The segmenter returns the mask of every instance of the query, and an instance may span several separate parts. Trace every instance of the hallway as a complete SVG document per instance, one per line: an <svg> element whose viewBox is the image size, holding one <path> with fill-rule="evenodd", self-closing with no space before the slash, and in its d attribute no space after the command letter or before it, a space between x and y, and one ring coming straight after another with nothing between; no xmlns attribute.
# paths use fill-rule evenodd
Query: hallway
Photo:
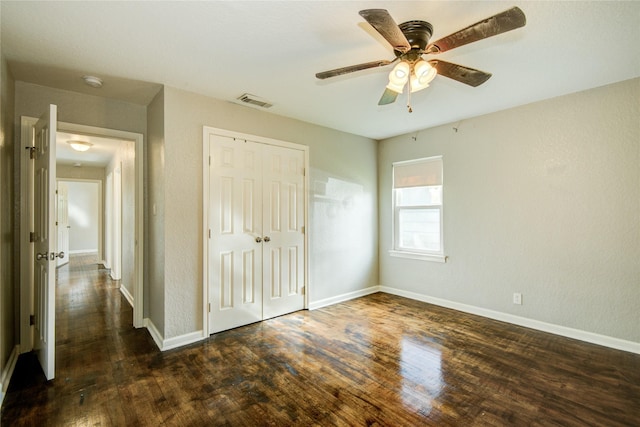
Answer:
<svg viewBox="0 0 640 427"><path fill-rule="evenodd" d="M120 294L118 282L110 280L107 270L101 269L96 255L71 255L69 263L57 269L56 306L56 378L48 385L34 353L23 354L19 359L2 408L2 425L42 423L53 425L65 425L122 424L128 396L120 391L117 384L127 377L137 375L145 364L144 358L160 353L145 329L136 330L132 326L132 308Z"/></svg>

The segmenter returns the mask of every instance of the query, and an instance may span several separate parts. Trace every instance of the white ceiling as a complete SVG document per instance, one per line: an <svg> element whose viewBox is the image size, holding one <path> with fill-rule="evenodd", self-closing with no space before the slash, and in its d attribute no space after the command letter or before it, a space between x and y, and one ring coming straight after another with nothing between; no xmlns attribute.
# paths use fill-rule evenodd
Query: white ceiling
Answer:
<svg viewBox="0 0 640 427"><path fill-rule="evenodd" d="M64 132L57 132L56 157L57 164L69 165L73 165L77 167L103 167L107 166L119 148L122 141L93 135L75 134ZM92 144L89 150L83 152L79 152L72 149L68 142L72 140L80 140Z"/></svg>
<svg viewBox="0 0 640 427"><path fill-rule="evenodd" d="M162 84L230 101L248 91L275 104L267 111L375 139L380 139L532 102L640 76L640 2L416 1L320 1L90 2L31 2L1 1L2 48L15 79L147 104ZM386 85L389 68L368 70L322 81L315 79L316 72L369 61L395 58L389 45L357 14L360 9L386 8L398 23L416 19L428 21L435 27L432 41L516 5L527 15L526 27L440 54L441 59L493 73L491 80L476 89L440 76L427 89L412 95L413 113L408 114L403 97L389 107L376 105ZM100 90L82 86L80 77L86 73L103 77L106 85Z"/></svg>

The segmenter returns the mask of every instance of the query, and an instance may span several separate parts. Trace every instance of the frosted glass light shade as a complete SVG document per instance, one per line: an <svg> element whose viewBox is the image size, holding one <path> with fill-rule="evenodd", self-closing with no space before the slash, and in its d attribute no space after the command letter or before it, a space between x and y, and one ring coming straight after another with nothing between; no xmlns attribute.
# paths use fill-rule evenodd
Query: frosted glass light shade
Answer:
<svg viewBox="0 0 640 427"><path fill-rule="evenodd" d="M73 149L77 151L82 152L86 151L90 149L92 145L91 143L85 141L75 140L71 140L67 142L69 143L69 144L72 148Z"/></svg>
<svg viewBox="0 0 640 427"><path fill-rule="evenodd" d="M405 85L409 78L410 70L410 65L406 62L402 61L397 64L389 74L389 83L386 87L394 92L401 93Z"/></svg>
<svg viewBox="0 0 640 427"><path fill-rule="evenodd" d="M414 72L411 76L411 91L413 92L421 90L429 86L429 83L436 77L437 73L436 69L427 62L422 59L415 64L414 68Z"/></svg>

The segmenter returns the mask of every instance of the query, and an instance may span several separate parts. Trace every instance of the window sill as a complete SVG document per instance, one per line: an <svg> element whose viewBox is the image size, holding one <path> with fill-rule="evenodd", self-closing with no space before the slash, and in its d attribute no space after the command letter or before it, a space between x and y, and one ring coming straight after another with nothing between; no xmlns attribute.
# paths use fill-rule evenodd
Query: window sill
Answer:
<svg viewBox="0 0 640 427"><path fill-rule="evenodd" d="M392 257L397 257L401 258L421 260L433 262L445 263L448 257L444 255L436 254L427 254L411 252L392 250L390 250L389 253Z"/></svg>

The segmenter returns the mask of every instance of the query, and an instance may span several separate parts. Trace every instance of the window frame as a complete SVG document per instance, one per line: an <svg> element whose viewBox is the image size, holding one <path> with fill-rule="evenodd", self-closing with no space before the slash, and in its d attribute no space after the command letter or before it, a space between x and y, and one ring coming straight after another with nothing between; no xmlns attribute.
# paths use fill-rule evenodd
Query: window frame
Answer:
<svg viewBox="0 0 640 427"><path fill-rule="evenodd" d="M444 255L444 228L443 224L444 212L444 185L443 178L444 172L442 155L422 158L405 161L392 162L392 201L391 205L392 213L392 248L389 252L391 256L404 258L415 259L445 263L448 257ZM398 206L398 190L402 188L412 187L409 184L401 187L396 187L396 168L398 167L424 164L425 166L432 162L440 162L439 177L427 176L426 172L423 180L436 180L436 185L416 185L413 187L426 187L441 186L440 204L431 204L408 206ZM438 250L425 250L400 247L400 211L405 210L416 210L419 209L437 209L439 213L439 234L440 246Z"/></svg>

